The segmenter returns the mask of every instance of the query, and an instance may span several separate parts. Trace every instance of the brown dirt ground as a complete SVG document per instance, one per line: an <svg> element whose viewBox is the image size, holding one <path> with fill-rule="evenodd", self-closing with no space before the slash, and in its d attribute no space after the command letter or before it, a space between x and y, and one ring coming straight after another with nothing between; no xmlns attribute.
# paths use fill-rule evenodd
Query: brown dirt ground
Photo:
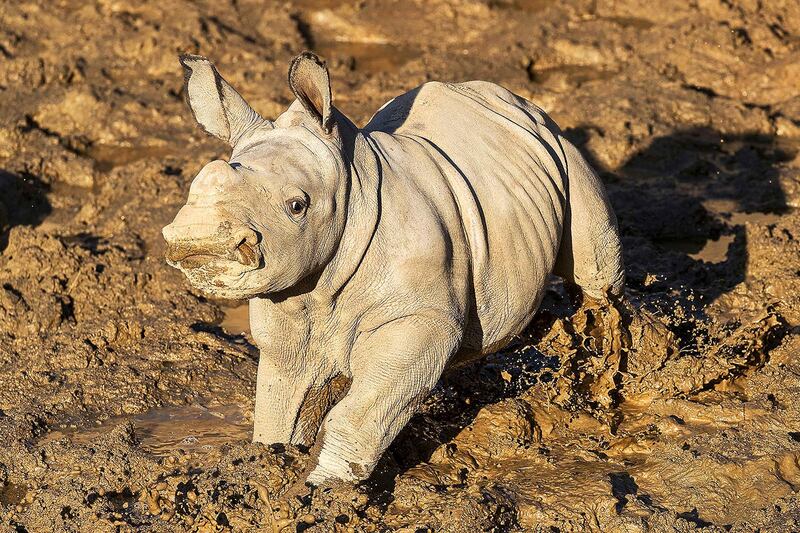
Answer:
<svg viewBox="0 0 800 533"><path fill-rule="evenodd" d="M0 528L4 531L567 531L791 531L800 529L800 328L800 4L795 0L561 0L393 0L256 2L252 0L127 2L122 0L34 0L0 5ZM248 443L256 363L247 335L222 326L224 303L206 301L164 262L160 229L182 204L191 179L207 160L226 155L226 148L197 129L182 99L178 52L207 54L263 115L274 118L291 100L285 81L288 59L305 48L315 49L330 62L336 104L362 125L383 102L427 80L485 79L501 83L547 109L601 171L620 219L629 279L626 305L575 302L556 281L529 331L510 349L446 377L390 450L368 484L313 492L287 501L281 496L307 462L306 451Z"/></svg>

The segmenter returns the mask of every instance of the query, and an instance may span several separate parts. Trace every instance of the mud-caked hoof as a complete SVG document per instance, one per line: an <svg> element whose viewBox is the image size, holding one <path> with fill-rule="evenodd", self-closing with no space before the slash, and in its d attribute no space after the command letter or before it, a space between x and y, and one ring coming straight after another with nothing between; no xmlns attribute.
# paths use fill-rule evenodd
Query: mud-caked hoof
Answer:
<svg viewBox="0 0 800 533"><path fill-rule="evenodd" d="M342 464L331 465L326 467L320 464L316 466L309 475L306 481L311 484L318 487L328 487L343 483L347 483L351 484L362 480L366 477L363 473L368 472L367 468L357 464L346 465Z"/></svg>

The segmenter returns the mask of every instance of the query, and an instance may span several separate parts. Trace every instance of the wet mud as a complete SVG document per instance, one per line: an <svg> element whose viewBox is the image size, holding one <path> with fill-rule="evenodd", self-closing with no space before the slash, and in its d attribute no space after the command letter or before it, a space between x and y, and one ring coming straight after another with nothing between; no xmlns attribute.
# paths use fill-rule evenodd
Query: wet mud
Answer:
<svg viewBox="0 0 800 533"><path fill-rule="evenodd" d="M703 0L697 2L474 0L442 2L292 0L272 3L247 0L212 2L36 1L7 2L0 9L0 531L53 531L791 531L800 529L800 242L800 7L795 1ZM546 109L599 170L608 188L622 231L628 282L624 301L585 301L555 278L538 315L525 333L504 351L446 375L364 485L312 490L301 484L309 450L249 443L257 360L245 309L235 302L208 301L164 263L160 229L183 203L191 179L208 159L227 156L226 147L197 129L183 101L178 52L205 53L264 116L273 118L292 101L285 80L288 60L307 47L327 57L337 105L362 125L386 100L429 79L497 81Z"/></svg>

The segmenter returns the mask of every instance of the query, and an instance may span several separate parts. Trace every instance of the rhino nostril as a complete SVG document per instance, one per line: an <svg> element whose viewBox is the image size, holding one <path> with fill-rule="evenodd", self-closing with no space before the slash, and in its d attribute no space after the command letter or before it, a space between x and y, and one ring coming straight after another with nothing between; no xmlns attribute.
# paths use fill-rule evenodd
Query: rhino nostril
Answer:
<svg viewBox="0 0 800 533"><path fill-rule="evenodd" d="M252 230L248 229L241 232L238 236L236 248L237 257L239 262L247 266L255 266L258 261L256 250L260 237L258 233Z"/></svg>
<svg viewBox="0 0 800 533"><path fill-rule="evenodd" d="M247 242L243 240L237 247L239 254L240 262L248 266L252 266L256 264L256 256L255 252L251 246Z"/></svg>

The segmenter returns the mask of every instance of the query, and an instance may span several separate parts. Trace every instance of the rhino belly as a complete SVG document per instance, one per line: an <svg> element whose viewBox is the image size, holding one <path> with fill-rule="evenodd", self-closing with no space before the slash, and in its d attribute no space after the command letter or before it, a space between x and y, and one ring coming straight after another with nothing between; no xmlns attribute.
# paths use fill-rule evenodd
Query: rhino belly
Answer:
<svg viewBox="0 0 800 533"><path fill-rule="evenodd" d="M462 213L469 244L472 264L471 311L465 334L464 348L482 354L491 353L505 346L529 324L541 302L547 282L556 262L563 227L564 209L560 175L551 176L538 167L513 164L507 160L505 164L495 164L490 171L484 171L469 182L475 208ZM526 159L518 153L518 159Z"/></svg>
<svg viewBox="0 0 800 533"><path fill-rule="evenodd" d="M490 267L491 273L487 284L488 288L480 299L476 298L475 316L477 323L469 325L470 334L480 334L481 346L481 353L485 354L494 352L504 347L530 323L538 309L544 294L548 279L552 272L558 247L558 240L554 239L540 242L541 246L521 245L505 254L503 267Z"/></svg>

